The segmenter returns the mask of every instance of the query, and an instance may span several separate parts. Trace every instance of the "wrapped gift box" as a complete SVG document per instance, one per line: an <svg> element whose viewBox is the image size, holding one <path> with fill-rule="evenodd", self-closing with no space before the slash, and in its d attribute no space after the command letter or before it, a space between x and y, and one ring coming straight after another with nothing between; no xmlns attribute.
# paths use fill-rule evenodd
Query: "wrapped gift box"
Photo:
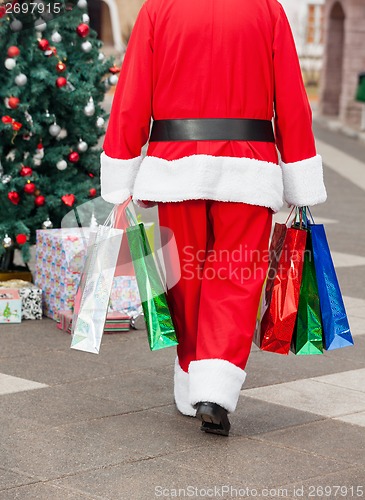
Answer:
<svg viewBox="0 0 365 500"><path fill-rule="evenodd" d="M59 320L59 311L72 311L74 303L74 299L80 279L87 248L87 241L90 233L88 228L64 228L60 229L37 230L36 263L34 275L34 280L37 287L43 289L43 311L45 315L55 320ZM140 304L140 300L135 276L116 276L114 282L111 297L111 310L118 311L137 308Z"/></svg>
<svg viewBox="0 0 365 500"><path fill-rule="evenodd" d="M12 288L2 288L0 291L0 323L21 323L21 298L19 294L19 290Z"/></svg>
<svg viewBox="0 0 365 500"><path fill-rule="evenodd" d="M130 320L129 316L124 313L116 312L109 312L107 316L104 333L119 333L126 332L130 331ZM59 314L59 318L57 326L58 328L67 332L67 333L71 333L72 323L72 319L73 315L72 311L61 311Z"/></svg>
<svg viewBox="0 0 365 500"><path fill-rule="evenodd" d="M17 289L19 293L21 300L21 318L28 320L37 320L42 319L42 290L33 284L22 280L15 279L10 281L0 282L0 295L2 289L7 287Z"/></svg>

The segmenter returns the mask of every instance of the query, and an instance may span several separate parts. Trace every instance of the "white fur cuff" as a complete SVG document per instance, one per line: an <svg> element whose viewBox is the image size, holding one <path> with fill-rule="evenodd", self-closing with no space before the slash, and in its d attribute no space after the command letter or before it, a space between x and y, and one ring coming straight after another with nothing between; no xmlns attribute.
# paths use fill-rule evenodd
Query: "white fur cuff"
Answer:
<svg viewBox="0 0 365 500"><path fill-rule="evenodd" d="M174 382L174 396L177 409L183 414L189 416L196 416L196 411L190 403L189 400L189 374L183 371L180 366L177 357L175 361Z"/></svg>
<svg viewBox="0 0 365 500"><path fill-rule="evenodd" d="M322 159L319 154L314 157L300 161L286 164L281 162L283 172L284 192L284 197L286 202L291 205L300 206L310 206L325 202L327 198L326 188L324 184L323 173Z"/></svg>
<svg viewBox="0 0 365 500"><path fill-rule="evenodd" d="M210 402L215 403L223 407L229 412L233 412L236 408L241 389L246 377L246 372L232 363L222 359L208 359L204 360L192 361L189 366L190 400L191 406L201 402Z"/></svg>
<svg viewBox="0 0 365 500"><path fill-rule="evenodd" d="M120 159L116 159L109 157L103 152L100 157L101 163L101 196L106 201L115 204L123 203L127 198L133 194L133 188L135 179L142 161L142 156L126 160Z"/></svg>
<svg viewBox="0 0 365 500"><path fill-rule="evenodd" d="M174 160L168 160L151 156L146 156L142 163L136 179L134 190L134 199L147 200L158 202L173 202L194 199L209 199L222 201L239 202L262 206L271 207L276 213L283 205L283 191L282 170L278 164L249 158L227 157L221 157L197 154Z"/></svg>

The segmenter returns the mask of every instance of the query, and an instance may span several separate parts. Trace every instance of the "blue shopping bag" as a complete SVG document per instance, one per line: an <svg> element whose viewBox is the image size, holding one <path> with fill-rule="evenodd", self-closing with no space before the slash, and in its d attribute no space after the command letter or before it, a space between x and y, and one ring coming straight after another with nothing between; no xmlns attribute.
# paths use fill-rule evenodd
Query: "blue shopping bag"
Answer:
<svg viewBox="0 0 365 500"><path fill-rule="evenodd" d="M314 260L322 320L323 328L323 342L325 350L331 350L349 346L354 344L344 304L330 250L323 225L308 221L308 227L311 233Z"/></svg>

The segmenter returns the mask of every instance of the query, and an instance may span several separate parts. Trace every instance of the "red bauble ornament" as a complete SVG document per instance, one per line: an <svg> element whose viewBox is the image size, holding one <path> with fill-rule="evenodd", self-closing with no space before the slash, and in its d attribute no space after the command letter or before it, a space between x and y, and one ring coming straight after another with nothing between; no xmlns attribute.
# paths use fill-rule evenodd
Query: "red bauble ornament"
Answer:
<svg viewBox="0 0 365 500"><path fill-rule="evenodd" d="M7 194L8 198L14 205L18 205L20 200L20 195L16 191L12 191Z"/></svg>
<svg viewBox="0 0 365 500"><path fill-rule="evenodd" d="M68 156L68 160L73 163L77 163L78 162L80 157L78 153L76 152L71 152Z"/></svg>
<svg viewBox="0 0 365 500"><path fill-rule="evenodd" d="M21 233L16 236L16 242L20 245L22 245L26 243L27 239L27 238L26 234Z"/></svg>
<svg viewBox="0 0 365 500"><path fill-rule="evenodd" d="M41 39L40 41L39 39L38 46L41 50L45 51L49 49L49 41L45 39Z"/></svg>
<svg viewBox="0 0 365 500"><path fill-rule="evenodd" d="M56 70L59 72L62 72L66 70L66 64L60 61L56 66Z"/></svg>
<svg viewBox="0 0 365 500"><path fill-rule="evenodd" d="M66 85L67 83L67 79L64 77L58 77L56 81L57 88L58 87L60 88Z"/></svg>
<svg viewBox="0 0 365 500"><path fill-rule="evenodd" d="M62 202L67 206L72 207L74 204L76 200L75 195L73 194L66 194L68 195L63 195L61 198Z"/></svg>
<svg viewBox="0 0 365 500"><path fill-rule="evenodd" d="M95 197L97 193L97 190L95 188L91 188L89 191L89 196L91 197Z"/></svg>
<svg viewBox="0 0 365 500"><path fill-rule="evenodd" d="M43 195L39 195L35 197L34 201L36 206L39 207L44 205L45 203L45 197Z"/></svg>
<svg viewBox="0 0 365 500"><path fill-rule="evenodd" d="M16 57L20 54L20 51L18 47L16 46L11 46L8 48L7 55L7 56L11 58Z"/></svg>
<svg viewBox="0 0 365 500"><path fill-rule="evenodd" d="M90 173L87 174L92 178L94 178L94 174L90 172Z"/></svg>
<svg viewBox="0 0 365 500"><path fill-rule="evenodd" d="M110 73L115 74L119 73L121 70L121 68L120 68L115 65L111 67L110 66L109 71Z"/></svg>
<svg viewBox="0 0 365 500"><path fill-rule="evenodd" d="M27 176L31 176L33 172L32 168L31 168L27 166L22 166L21 170L20 171L20 175L24 177Z"/></svg>
<svg viewBox="0 0 365 500"><path fill-rule="evenodd" d="M89 26L87 24L83 23L81 23L76 29L77 34L81 37L83 38L87 36L89 34L90 30Z"/></svg>
<svg viewBox="0 0 365 500"><path fill-rule="evenodd" d="M33 194L34 193L36 189L36 185L34 183L30 182L29 182L25 184L24 189L25 193L29 194Z"/></svg>
<svg viewBox="0 0 365 500"><path fill-rule="evenodd" d="M5 16L6 12L6 8L4 6L0 6L0 19Z"/></svg>
<svg viewBox="0 0 365 500"><path fill-rule="evenodd" d="M8 100L8 104L11 109L17 109L18 106L20 102L19 98L11 96Z"/></svg>

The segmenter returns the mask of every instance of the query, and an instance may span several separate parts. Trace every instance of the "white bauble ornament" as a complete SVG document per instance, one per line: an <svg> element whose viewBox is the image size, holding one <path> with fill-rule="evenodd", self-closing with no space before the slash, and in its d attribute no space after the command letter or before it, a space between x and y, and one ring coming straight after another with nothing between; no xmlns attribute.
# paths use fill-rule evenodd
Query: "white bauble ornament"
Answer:
<svg viewBox="0 0 365 500"><path fill-rule="evenodd" d="M86 41L81 44L81 46L82 50L86 53L89 53L92 49L92 45L90 41Z"/></svg>
<svg viewBox="0 0 365 500"><path fill-rule="evenodd" d="M58 139L60 140L66 138L68 134L67 130L64 128L62 128L57 138Z"/></svg>
<svg viewBox="0 0 365 500"><path fill-rule="evenodd" d="M43 18L39 18L39 19L35 21L34 26L36 30L40 32L44 32L47 28L47 25Z"/></svg>
<svg viewBox="0 0 365 500"><path fill-rule="evenodd" d="M49 132L51 136L56 137L60 134L61 130L61 128L56 122L49 127Z"/></svg>
<svg viewBox="0 0 365 500"><path fill-rule="evenodd" d="M15 83L19 86L25 86L27 83L27 76L25 74L21 73L15 77Z"/></svg>
<svg viewBox="0 0 365 500"><path fill-rule="evenodd" d="M85 115L90 117L94 115L95 111L95 109L94 102L92 97L91 96L88 103L84 108L84 113Z"/></svg>
<svg viewBox="0 0 365 500"><path fill-rule="evenodd" d="M52 42L57 43L58 43L62 41L62 37L58 31L56 31L52 33L51 38Z"/></svg>
<svg viewBox="0 0 365 500"><path fill-rule="evenodd" d="M111 75L108 79L108 80L111 86L112 85L116 85L118 81L118 76L116 75Z"/></svg>
<svg viewBox="0 0 365 500"><path fill-rule="evenodd" d="M87 15L86 13L82 15L82 22L88 24L90 21L90 16L89 18L88 13Z"/></svg>
<svg viewBox="0 0 365 500"><path fill-rule="evenodd" d="M53 224L52 222L48 217L42 224L42 229L48 230L46 229L51 229L53 228Z"/></svg>
<svg viewBox="0 0 365 500"><path fill-rule="evenodd" d="M88 148L88 144L84 141L81 138L77 146L78 151L84 153L82 152L86 152Z"/></svg>
<svg viewBox="0 0 365 500"><path fill-rule="evenodd" d="M10 175L4 175L1 177L1 181L3 185L7 184L12 180L12 176Z"/></svg>
<svg viewBox="0 0 365 500"><path fill-rule="evenodd" d="M59 161L58 161L56 165L57 169L61 171L65 170L68 166L67 162L65 160L61 160Z"/></svg>
<svg viewBox="0 0 365 500"><path fill-rule="evenodd" d="M80 8L87 8L88 5L87 0L80 0L77 2L77 6Z"/></svg>
<svg viewBox="0 0 365 500"><path fill-rule="evenodd" d="M13 240L7 235L9 234L5 234L5 236L2 243L4 248L7 249L11 248L13 245Z"/></svg>
<svg viewBox="0 0 365 500"><path fill-rule="evenodd" d="M105 122L104 118L102 117L98 117L96 121L96 125L98 128L102 128L104 126Z"/></svg>
<svg viewBox="0 0 365 500"><path fill-rule="evenodd" d="M101 51L98 56L98 60L101 61L105 59L105 56Z"/></svg>
<svg viewBox="0 0 365 500"><path fill-rule="evenodd" d="M15 68L16 64L16 60L12 58L7 58L4 63L6 69L11 70Z"/></svg>
<svg viewBox="0 0 365 500"><path fill-rule="evenodd" d="M14 19L10 24L10 29L14 32L19 32L22 28L23 26L22 22L17 19Z"/></svg>

